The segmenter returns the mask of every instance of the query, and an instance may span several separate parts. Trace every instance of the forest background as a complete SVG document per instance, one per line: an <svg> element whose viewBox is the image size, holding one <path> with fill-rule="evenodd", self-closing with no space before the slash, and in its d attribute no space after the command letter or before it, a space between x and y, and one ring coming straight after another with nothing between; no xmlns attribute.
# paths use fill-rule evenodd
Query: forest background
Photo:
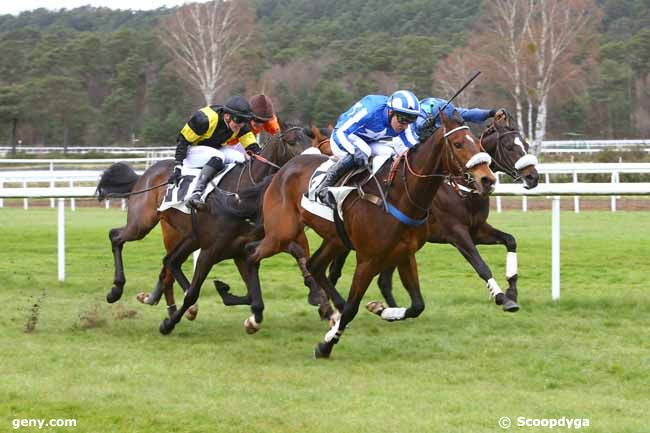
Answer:
<svg viewBox="0 0 650 433"><path fill-rule="evenodd" d="M227 7L232 9L231 21L225 22L219 46L231 48L210 86L197 84L174 44L174 35L195 6L134 12L88 7L58 11L38 10L0 17L0 142L9 144L82 146L139 145L173 145L180 128L194 111L209 102L221 103L231 94L251 95L262 92L272 96L280 115L322 125L335 121L340 114L365 94L388 94L400 88L412 89L421 99L430 96L447 98L476 69L484 72L457 102L461 106L492 108L505 107L518 116L520 124L530 139L647 138L650 134L650 0L409 0L390 2L377 0L235 0L224 3L217 1L199 6L223 13ZM196 53L188 57L201 58L201 43L197 39L192 46Z"/></svg>

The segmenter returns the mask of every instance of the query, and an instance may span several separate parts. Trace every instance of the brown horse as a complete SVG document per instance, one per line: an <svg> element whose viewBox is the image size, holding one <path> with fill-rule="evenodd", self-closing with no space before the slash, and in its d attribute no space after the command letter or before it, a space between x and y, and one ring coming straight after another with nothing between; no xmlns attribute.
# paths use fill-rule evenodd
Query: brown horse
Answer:
<svg viewBox="0 0 650 433"><path fill-rule="evenodd" d="M126 280L123 267L122 252L124 243L143 238L161 221L164 246L168 254L183 242L188 243L188 226L191 230L191 217L174 209L161 213L158 209L167 190L166 185L174 165L174 160L165 160L156 163L145 171L139 178L131 168L121 163L115 164L104 172L97 187L97 195L100 200L109 197L129 197L129 201L126 226L109 230L109 237L111 241L115 267L113 286L105 298L110 304L121 298ZM281 128L280 134L262 149L261 156L272 164L265 163L257 159L251 159L228 172L221 181L219 188L236 192L257 183L310 144L310 140L305 136L303 128L290 123L280 122ZM163 264L156 287L151 295L139 296L146 304L156 305L164 292L170 315L176 310L173 289L174 277L170 269ZM199 247L197 242L190 242L194 248L183 260ZM189 284L183 276L179 283L186 288ZM197 310L193 308L188 318L193 319ZM138 195L132 192L149 190ZM312 294L312 303L316 302Z"/></svg>
<svg viewBox="0 0 650 433"><path fill-rule="evenodd" d="M489 167L489 156L482 152L478 141L458 119L448 119L441 114L443 125L422 142L400 156L390 170L386 167L377 174L377 182L364 182L363 196L367 197L371 194L386 197L385 204L391 213L362 198L357 189L351 193L342 205L344 217L343 227L349 241L356 250L357 264L347 302L328 284L324 272L332 259L342 254L347 248L339 236L335 224L303 209L300 204L303 195L307 192L310 176L327 157L316 155L306 155L295 158L282 168L273 179L264 196L263 215L265 238L249 247L255 249L250 260L255 263L284 250L293 242L303 236L304 226L312 227L325 241L318 254L310 258L309 267L317 281L325 288L342 315L315 350L316 357L328 357L348 323L355 317L361 300L372 278L388 267L397 266L413 303L408 309L386 309L386 315L396 320L417 317L424 309L417 272L415 253L428 238L428 225L424 223L428 215L428 208L436 191L447 174L468 170L477 182L477 189L484 194L492 190L495 178ZM365 180L365 173L353 176L352 181Z"/></svg>
<svg viewBox="0 0 650 433"><path fill-rule="evenodd" d="M518 308L516 239L510 234L496 229L487 222L490 207L489 198L472 192L472 183L459 180L460 187L445 183L437 190L427 224L431 233L427 241L431 243L450 244L454 245L486 283L489 290L497 305L501 305L504 311L515 312ZM507 117L489 124L481 135L481 143L492 159L491 170L504 172L517 181L523 181L526 188L534 188L540 179L535 167L536 159L527 154L529 146L518 130L511 126L511 119ZM485 245L501 244L507 247L507 265L506 276L509 286L505 294L501 292L489 268L480 255L476 247L478 244ZM379 287L388 307L398 307L392 294L392 277L395 267L382 271L378 280ZM329 279L335 286L348 253L334 260L330 268ZM387 306L374 300L366 306L373 312L379 312Z"/></svg>

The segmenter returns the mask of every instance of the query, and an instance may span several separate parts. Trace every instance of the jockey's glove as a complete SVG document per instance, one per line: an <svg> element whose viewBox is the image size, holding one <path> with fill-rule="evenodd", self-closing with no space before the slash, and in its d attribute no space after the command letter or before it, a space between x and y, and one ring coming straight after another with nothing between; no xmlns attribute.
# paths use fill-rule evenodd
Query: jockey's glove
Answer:
<svg viewBox="0 0 650 433"><path fill-rule="evenodd" d="M369 158L368 157L361 149L357 148L356 148L353 156L355 164L359 167L363 167L367 166L369 162Z"/></svg>
<svg viewBox="0 0 650 433"><path fill-rule="evenodd" d="M258 143L253 143L246 147L246 151L253 154L259 154L261 151L261 149Z"/></svg>
<svg viewBox="0 0 650 433"><path fill-rule="evenodd" d="M176 165L174 168L172 173L168 181L169 184L172 184L177 187L179 182L182 177L181 169L181 165Z"/></svg>

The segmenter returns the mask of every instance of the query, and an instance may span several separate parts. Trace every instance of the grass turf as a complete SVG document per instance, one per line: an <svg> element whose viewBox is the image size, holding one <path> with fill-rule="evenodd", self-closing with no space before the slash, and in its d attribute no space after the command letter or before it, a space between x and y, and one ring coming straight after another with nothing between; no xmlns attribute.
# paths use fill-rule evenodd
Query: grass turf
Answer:
<svg viewBox="0 0 650 433"><path fill-rule="evenodd" d="M197 322L182 321L170 336L159 335L158 325L165 316L164 306L149 307L136 303L135 293L152 288L160 268L162 249L159 228L143 241L127 244L124 251L127 281L124 297L118 304L106 305L105 294L111 286L113 265L107 229L124 224L126 214L117 210L86 209L66 213L67 281L56 281L56 212L50 209L1 209L0 298L7 312L0 317L0 432L13 431L12 420L24 418L77 419L77 426L42 429L23 427L20 431L97 432L472 432L504 431L496 424L501 416L535 418L589 418L589 432L639 433L647 430L650 377L648 274L650 220L647 213L562 212L562 293L560 303L550 302L550 213L512 211L490 216L491 224L515 235L518 240L521 312L508 315L486 300L487 290L471 268L451 246L427 245L418 255L420 277L427 308L419 319L389 324L362 310L337 345L330 360L313 360L312 351L327 329L306 301L306 290L293 259L283 255L263 262L261 275L266 305L264 328L254 336L244 334L242 323L249 313L245 307L228 308L220 304L209 278L203 288ZM500 284L504 286L505 249L499 245L479 248ZM244 290L235 268L230 262L217 265L210 275L229 282L237 294ZM338 287L347 294L353 266L350 258ZM545 432L550 428L512 426L510 431ZM373 282L364 300L378 299L380 293ZM406 306L408 298L396 281L396 298ZM312 249L318 245L312 233Z"/></svg>

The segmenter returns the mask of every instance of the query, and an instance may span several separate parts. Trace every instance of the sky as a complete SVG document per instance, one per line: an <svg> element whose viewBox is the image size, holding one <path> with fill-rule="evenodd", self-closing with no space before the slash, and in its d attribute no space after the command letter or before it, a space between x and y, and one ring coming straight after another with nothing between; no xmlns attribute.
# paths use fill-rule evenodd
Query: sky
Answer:
<svg viewBox="0 0 650 433"><path fill-rule="evenodd" d="M98 7L107 7L113 9L121 9L146 10L155 9L161 7L172 7L191 2L201 2L206 0L0 0L0 15L5 14L11 14L16 15L22 12L40 8L44 8L52 10L64 9L71 9L82 6L87 5Z"/></svg>

